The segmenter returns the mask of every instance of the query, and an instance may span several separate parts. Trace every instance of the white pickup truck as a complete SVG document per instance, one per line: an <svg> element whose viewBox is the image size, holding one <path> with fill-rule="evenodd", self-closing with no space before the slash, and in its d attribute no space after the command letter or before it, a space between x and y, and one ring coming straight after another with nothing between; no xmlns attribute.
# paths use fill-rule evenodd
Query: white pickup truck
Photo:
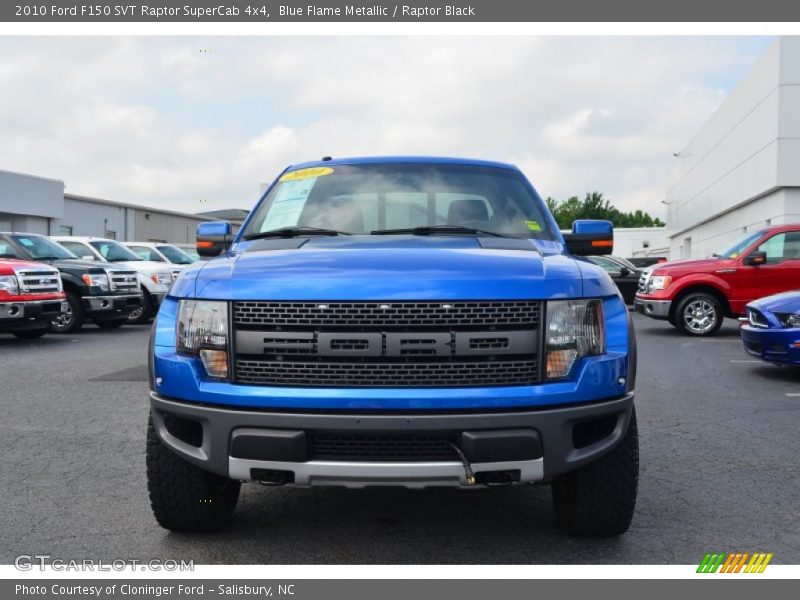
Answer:
<svg viewBox="0 0 800 600"><path fill-rule="evenodd" d="M164 263L143 260L128 248L113 240L94 237L64 236L51 236L52 240L63 246L84 260L94 260L102 262L117 263L136 271L144 295L141 308L131 312L127 322L137 324L146 322L155 315L160 304L173 282L177 277L181 270L177 265L168 265Z"/></svg>

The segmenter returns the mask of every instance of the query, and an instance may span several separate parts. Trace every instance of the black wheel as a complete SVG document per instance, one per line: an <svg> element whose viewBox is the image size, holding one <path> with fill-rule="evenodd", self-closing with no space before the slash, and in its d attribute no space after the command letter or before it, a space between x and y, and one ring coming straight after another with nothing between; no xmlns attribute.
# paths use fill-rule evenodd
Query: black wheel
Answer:
<svg viewBox="0 0 800 600"><path fill-rule="evenodd" d="M72 333L80 330L85 321L85 314L81 297L73 291L66 291L67 310L56 317L50 324L50 330L57 333Z"/></svg>
<svg viewBox="0 0 800 600"><path fill-rule="evenodd" d="M35 329L14 331L10 332L19 339L36 339L41 337L48 332L48 328L46 327L39 329Z"/></svg>
<svg viewBox="0 0 800 600"><path fill-rule="evenodd" d="M122 326L126 322L123 320L95 320L95 324L102 329L116 329Z"/></svg>
<svg viewBox="0 0 800 600"><path fill-rule="evenodd" d="M152 300L149 294L146 290L143 290L142 305L130 313L127 318L127 322L130 324L144 324L152 317L154 310Z"/></svg>
<svg viewBox="0 0 800 600"><path fill-rule="evenodd" d="M570 534L581 536L607 537L621 534L628 530L632 519L637 495L639 462L638 457L638 433L634 409L626 435L616 447L604 456L580 469L557 478L552 485L553 500L557 519L560 527Z"/></svg>
<svg viewBox="0 0 800 600"><path fill-rule="evenodd" d="M695 336L702 336L711 335L718 331L724 320L723 308L719 300L713 295L703 292L689 294L681 300L676 308L673 318L676 325L684 333Z"/></svg>
<svg viewBox="0 0 800 600"><path fill-rule="evenodd" d="M183 460L163 445L157 433L151 416L148 423L146 457L148 488L152 511L159 525L168 530L179 532L211 532L219 530L230 523L237 503L240 489L239 482L207 472Z"/></svg>

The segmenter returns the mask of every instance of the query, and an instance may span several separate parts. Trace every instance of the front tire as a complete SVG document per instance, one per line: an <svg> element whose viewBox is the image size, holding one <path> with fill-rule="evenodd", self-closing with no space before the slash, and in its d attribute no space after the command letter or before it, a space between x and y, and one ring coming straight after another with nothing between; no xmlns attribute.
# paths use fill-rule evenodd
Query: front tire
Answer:
<svg viewBox="0 0 800 600"><path fill-rule="evenodd" d="M149 293L143 289L142 305L130 313L127 318L127 324L142 324L147 323L154 313L154 308L152 300Z"/></svg>
<svg viewBox="0 0 800 600"><path fill-rule="evenodd" d="M686 334L698 337L712 335L720 329L724 319L723 308L719 300L713 295L702 292L689 294L680 301L676 309L674 320L678 328Z"/></svg>
<svg viewBox="0 0 800 600"><path fill-rule="evenodd" d="M77 293L70 291L66 292L67 311L57 316L50 324L50 330L57 333L73 333L79 331L82 327L85 321L85 312L83 306L82 299Z"/></svg>
<svg viewBox="0 0 800 600"><path fill-rule="evenodd" d="M155 429L151 415L148 422L146 457L148 488L153 514L161 527L176 532L211 532L220 530L231 522L240 492L240 482L207 472L181 459L162 443Z"/></svg>
<svg viewBox="0 0 800 600"><path fill-rule="evenodd" d="M626 434L617 446L599 459L575 471L557 478L552 485L553 502L559 526L569 534L578 536L607 537L619 535L627 531L632 519L637 496L639 463L637 422L634 408Z"/></svg>

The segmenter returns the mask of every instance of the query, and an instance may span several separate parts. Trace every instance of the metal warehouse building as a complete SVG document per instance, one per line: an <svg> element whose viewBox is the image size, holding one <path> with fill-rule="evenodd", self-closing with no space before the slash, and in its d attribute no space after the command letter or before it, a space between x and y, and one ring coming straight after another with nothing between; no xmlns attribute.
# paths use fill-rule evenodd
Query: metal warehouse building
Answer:
<svg viewBox="0 0 800 600"><path fill-rule="evenodd" d="M194 243L197 223L221 218L214 214L191 214L65 193L63 181L0 170L0 231L20 231L50 235L72 235L106 237L123 241L145 241L179 243ZM231 214L235 230L241 223L241 219L237 219L235 214Z"/></svg>
<svg viewBox="0 0 800 600"><path fill-rule="evenodd" d="M670 173L667 196L668 212L667 221L670 231L670 255L672 259L705 257L724 249L745 233L761 227L800 221L800 37L781 37L771 46L743 78L685 149L678 153Z"/></svg>

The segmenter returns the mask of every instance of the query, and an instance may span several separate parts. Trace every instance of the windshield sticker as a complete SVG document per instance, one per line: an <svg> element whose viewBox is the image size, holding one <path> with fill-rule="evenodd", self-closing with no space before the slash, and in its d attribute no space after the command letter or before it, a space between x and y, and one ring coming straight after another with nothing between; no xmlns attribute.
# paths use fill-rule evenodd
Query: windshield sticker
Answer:
<svg viewBox="0 0 800 600"><path fill-rule="evenodd" d="M307 168L287 173L282 176L279 181L283 182L298 181L328 175L334 172L334 169L329 167L316 167L314 168Z"/></svg>
<svg viewBox="0 0 800 600"><path fill-rule="evenodd" d="M282 184L273 201L268 213L261 226L261 232L284 227L296 226L309 195L318 178L314 177L286 181Z"/></svg>
<svg viewBox="0 0 800 600"><path fill-rule="evenodd" d="M525 223L527 227L530 231L542 231L542 229L540 225L537 221L533 220L526 220Z"/></svg>
<svg viewBox="0 0 800 600"><path fill-rule="evenodd" d="M18 238L18 241L23 245L27 247L32 247L34 246L34 242L27 238Z"/></svg>

